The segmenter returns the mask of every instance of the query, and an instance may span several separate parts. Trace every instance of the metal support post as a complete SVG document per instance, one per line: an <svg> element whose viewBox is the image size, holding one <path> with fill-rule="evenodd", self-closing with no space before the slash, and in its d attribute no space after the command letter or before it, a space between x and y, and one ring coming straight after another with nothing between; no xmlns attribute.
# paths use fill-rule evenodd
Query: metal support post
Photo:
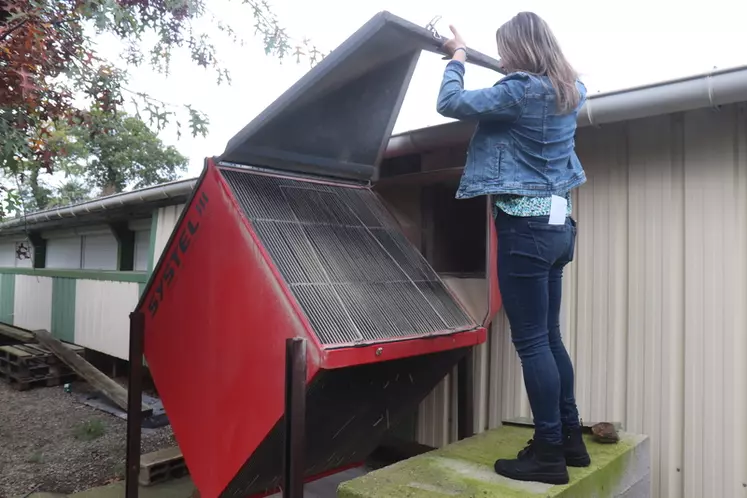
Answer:
<svg viewBox="0 0 747 498"><path fill-rule="evenodd" d="M138 482L140 467L141 443L143 363L144 345L144 314L140 312L132 312L130 317L129 360L128 395L126 454L126 475L125 498L138 498L139 492Z"/></svg>
<svg viewBox="0 0 747 498"><path fill-rule="evenodd" d="M304 338L291 338L286 341L285 389L285 413L284 420L285 426L283 482L283 498L302 498L304 493L306 406L307 344Z"/></svg>
<svg viewBox="0 0 747 498"><path fill-rule="evenodd" d="M457 369L457 417L458 439L461 440L470 437L474 435L474 370L473 349L470 349L464 357L459 361Z"/></svg>

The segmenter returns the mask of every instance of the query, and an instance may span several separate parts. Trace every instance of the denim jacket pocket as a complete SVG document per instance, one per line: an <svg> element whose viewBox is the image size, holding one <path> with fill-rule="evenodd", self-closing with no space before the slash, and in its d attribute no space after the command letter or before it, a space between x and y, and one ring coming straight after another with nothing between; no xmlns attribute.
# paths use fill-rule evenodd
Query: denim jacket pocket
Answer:
<svg viewBox="0 0 747 498"><path fill-rule="evenodd" d="M502 163L504 160L506 153L504 144L493 145L494 148L493 153L485 168L483 168L480 180L483 184L486 183L496 182L500 178L502 167Z"/></svg>

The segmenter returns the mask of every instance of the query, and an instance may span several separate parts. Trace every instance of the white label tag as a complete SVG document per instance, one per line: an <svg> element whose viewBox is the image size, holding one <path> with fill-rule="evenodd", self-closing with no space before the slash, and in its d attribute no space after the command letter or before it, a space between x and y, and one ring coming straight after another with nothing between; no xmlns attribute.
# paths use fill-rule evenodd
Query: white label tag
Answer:
<svg viewBox="0 0 747 498"><path fill-rule="evenodd" d="M563 197L552 195L551 200L551 204L549 220L549 225L561 225L565 224L567 211L567 199Z"/></svg>

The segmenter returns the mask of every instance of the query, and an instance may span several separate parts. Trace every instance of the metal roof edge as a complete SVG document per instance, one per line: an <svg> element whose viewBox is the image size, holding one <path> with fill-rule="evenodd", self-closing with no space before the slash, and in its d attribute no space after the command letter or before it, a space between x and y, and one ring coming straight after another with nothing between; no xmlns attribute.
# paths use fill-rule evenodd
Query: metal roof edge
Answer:
<svg viewBox="0 0 747 498"><path fill-rule="evenodd" d="M0 237L5 230L9 231L23 227L33 230L35 225L46 222L64 224L65 220L84 217L88 215L97 214L107 211L139 204L155 203L184 196L191 192L198 178L179 180L154 186L111 195L80 203L36 212L0 223Z"/></svg>
<svg viewBox="0 0 747 498"><path fill-rule="evenodd" d="M586 103L579 113L578 126L594 126L710 107L714 108L747 100L747 66L738 66L665 81L603 93L589 95ZM385 157L395 157L421 151L425 149L459 144L469 139L474 128L474 123L466 122L449 122L393 135L389 141Z"/></svg>
<svg viewBox="0 0 747 498"><path fill-rule="evenodd" d="M702 79L708 77L719 76L730 73L747 71L747 65L740 65L727 68L715 69L708 71L696 73L690 75L656 81L649 83L622 88L615 90L600 92L590 95L589 98L594 98L607 97L613 95L632 92L656 87L667 86L678 83Z"/></svg>

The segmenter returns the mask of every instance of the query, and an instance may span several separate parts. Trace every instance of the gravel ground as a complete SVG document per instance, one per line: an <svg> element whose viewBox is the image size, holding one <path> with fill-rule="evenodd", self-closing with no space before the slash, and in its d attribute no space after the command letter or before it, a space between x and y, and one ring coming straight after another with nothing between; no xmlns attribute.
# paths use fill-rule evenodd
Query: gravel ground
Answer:
<svg viewBox="0 0 747 498"><path fill-rule="evenodd" d="M0 381L0 498L12 498L23 495L31 490L64 493L71 493L99 485L123 475L125 467L125 451L126 421L79 403L73 394L65 393L62 387L37 388L22 392L13 391L4 381ZM176 445L170 425L159 429L143 429L142 452L144 453ZM79 382L73 385L73 392L80 392L87 386ZM91 440L80 430L86 426L96 438Z"/></svg>

